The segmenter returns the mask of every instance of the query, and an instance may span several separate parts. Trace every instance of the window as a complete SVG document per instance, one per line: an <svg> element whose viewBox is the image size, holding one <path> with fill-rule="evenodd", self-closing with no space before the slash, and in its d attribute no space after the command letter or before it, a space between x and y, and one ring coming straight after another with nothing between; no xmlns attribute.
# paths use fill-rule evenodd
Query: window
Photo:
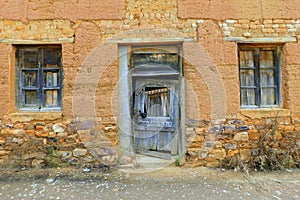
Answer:
<svg viewBox="0 0 300 200"><path fill-rule="evenodd" d="M169 90L167 87L145 87L145 90L146 98L144 102L145 105L144 106L148 117L169 117L170 115L170 107L169 103L170 99Z"/></svg>
<svg viewBox="0 0 300 200"><path fill-rule="evenodd" d="M16 60L17 84L18 88L17 97L17 106L19 110L34 110L38 111L51 110L60 110L61 106L62 92L62 77L63 73L62 71L61 50L61 46L17 46L16 51Z"/></svg>
<svg viewBox="0 0 300 200"><path fill-rule="evenodd" d="M267 45L263 46L245 45L239 45L239 62L240 84L240 98L242 108L252 108L259 107L257 108L268 107L275 107L280 105L280 71L281 57L280 59L281 46L275 46Z"/></svg>

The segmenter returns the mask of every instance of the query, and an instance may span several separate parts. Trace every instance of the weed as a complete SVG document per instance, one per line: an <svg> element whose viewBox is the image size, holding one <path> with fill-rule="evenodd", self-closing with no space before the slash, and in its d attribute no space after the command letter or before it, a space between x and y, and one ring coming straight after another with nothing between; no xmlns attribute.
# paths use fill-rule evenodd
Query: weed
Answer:
<svg viewBox="0 0 300 200"><path fill-rule="evenodd" d="M276 138L276 134L281 134L278 129L278 122L277 118L273 119L269 125L269 129L264 127L258 130L259 135L259 139L257 144L257 148L252 149L252 153L250 159L244 160L241 158L240 149L238 149L238 153L232 157L224 160L224 167L237 170L248 171L248 169L258 171L264 171L281 170L291 168L300 167L300 149L298 144L297 146L297 138L299 138L299 132L295 132L290 134L290 136L285 136L286 138L281 139Z"/></svg>
<svg viewBox="0 0 300 200"><path fill-rule="evenodd" d="M176 157L175 161L175 165L176 167L180 167L180 157Z"/></svg>

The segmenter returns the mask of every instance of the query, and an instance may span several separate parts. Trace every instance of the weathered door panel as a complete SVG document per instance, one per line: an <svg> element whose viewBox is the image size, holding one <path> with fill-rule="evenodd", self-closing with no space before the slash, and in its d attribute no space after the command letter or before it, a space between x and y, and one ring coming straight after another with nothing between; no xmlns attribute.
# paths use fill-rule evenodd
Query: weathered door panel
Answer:
<svg viewBox="0 0 300 200"><path fill-rule="evenodd" d="M135 93L134 98L133 114L134 122L133 126L135 146L136 152L158 157L169 159L173 155L178 154L178 130L179 112L178 89L178 81L176 80L144 79L138 78L133 80L133 85Z"/></svg>

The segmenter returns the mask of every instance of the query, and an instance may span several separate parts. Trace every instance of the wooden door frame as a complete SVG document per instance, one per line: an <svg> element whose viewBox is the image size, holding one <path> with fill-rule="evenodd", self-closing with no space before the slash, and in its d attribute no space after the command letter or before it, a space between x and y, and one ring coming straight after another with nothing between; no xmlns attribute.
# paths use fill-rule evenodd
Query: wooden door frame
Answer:
<svg viewBox="0 0 300 200"><path fill-rule="evenodd" d="M131 120L131 110L130 99L133 92L129 64L131 48L134 44L123 44L118 46L118 53L119 59L118 66L119 86L118 84L119 98L119 107L118 122L119 128L118 132L119 144L120 155L124 156L135 157L134 145L133 140L133 135ZM183 75L182 56L182 42L175 41L172 45L176 46L180 45L180 48L178 48L178 55L180 56L179 65L179 88L178 92L179 98L179 110L180 114L178 124L179 130L178 152L178 156L184 156L186 152L185 139L185 80ZM159 43L159 45L164 45L164 43ZM143 45L148 47L148 44ZM168 46L170 43L168 41Z"/></svg>

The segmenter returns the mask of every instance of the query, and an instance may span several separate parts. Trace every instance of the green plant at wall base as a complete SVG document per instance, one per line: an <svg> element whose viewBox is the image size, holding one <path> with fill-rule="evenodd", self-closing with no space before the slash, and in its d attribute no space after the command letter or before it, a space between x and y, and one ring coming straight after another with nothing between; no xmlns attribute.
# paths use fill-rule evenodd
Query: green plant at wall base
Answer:
<svg viewBox="0 0 300 200"><path fill-rule="evenodd" d="M49 157L53 158L55 155L55 151L53 147L51 147L49 151Z"/></svg>
<svg viewBox="0 0 300 200"><path fill-rule="evenodd" d="M49 148L49 153L47 157L45 159L46 166L51 167L57 167L62 166L62 162L61 159L56 156L55 149L52 147Z"/></svg>
<svg viewBox="0 0 300 200"><path fill-rule="evenodd" d="M180 158L178 157L176 157L175 161L175 165L176 167L180 167Z"/></svg>

